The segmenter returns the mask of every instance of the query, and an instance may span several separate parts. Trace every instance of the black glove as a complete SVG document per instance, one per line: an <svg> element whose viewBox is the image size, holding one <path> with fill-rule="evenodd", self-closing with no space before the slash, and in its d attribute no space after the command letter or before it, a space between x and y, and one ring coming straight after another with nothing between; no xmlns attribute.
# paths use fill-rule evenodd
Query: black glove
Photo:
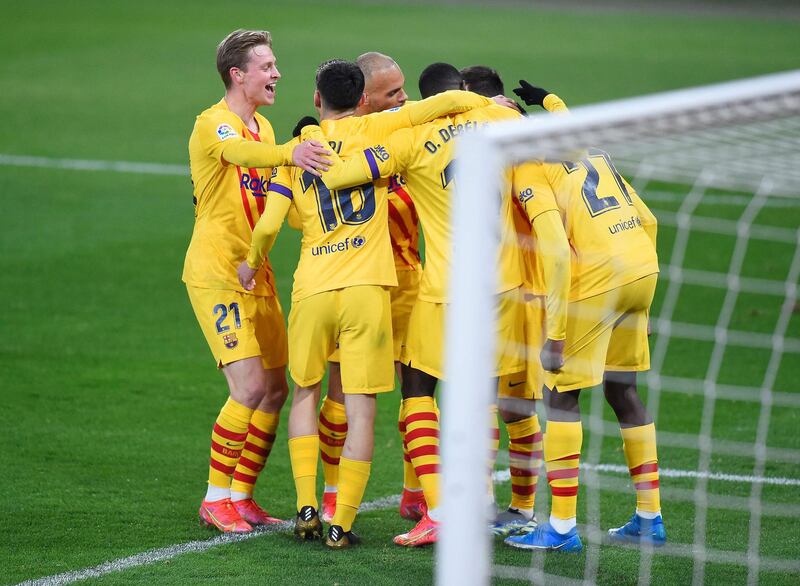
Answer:
<svg viewBox="0 0 800 586"><path fill-rule="evenodd" d="M300 136L302 130L305 126L314 125L319 125L319 123L314 117L310 116L305 116L300 119L295 127L292 132L292 136L296 137Z"/></svg>
<svg viewBox="0 0 800 586"><path fill-rule="evenodd" d="M519 80L520 87L514 89L513 92L523 100L527 106L536 105L544 107L543 103L545 98L550 92L540 87L533 86L524 80Z"/></svg>

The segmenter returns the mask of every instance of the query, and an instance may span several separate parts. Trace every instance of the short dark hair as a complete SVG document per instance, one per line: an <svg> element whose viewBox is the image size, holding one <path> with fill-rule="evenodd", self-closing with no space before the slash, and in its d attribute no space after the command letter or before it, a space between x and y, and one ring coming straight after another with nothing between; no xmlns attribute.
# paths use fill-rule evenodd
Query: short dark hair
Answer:
<svg viewBox="0 0 800 586"><path fill-rule="evenodd" d="M324 61L318 68L316 76L316 88L319 92L324 105L328 108L338 111L348 110L357 106L364 91L365 83L363 72L356 63L339 59Z"/></svg>
<svg viewBox="0 0 800 586"><path fill-rule="evenodd" d="M426 98L448 90L457 89L462 89L462 77L459 71L453 65L446 63L438 62L427 66L420 75L419 82L419 88L422 98Z"/></svg>
<svg viewBox="0 0 800 586"><path fill-rule="evenodd" d="M249 53L252 48L261 45L265 45L271 48L272 44L271 34L267 31L258 31L237 29L225 37L217 47L216 58L217 69L227 90L232 84L230 70L233 66L244 70L250 58Z"/></svg>
<svg viewBox="0 0 800 586"><path fill-rule="evenodd" d="M460 72L467 90L488 97L492 97L504 94L504 86L501 78L497 71L489 67L480 65L463 68Z"/></svg>

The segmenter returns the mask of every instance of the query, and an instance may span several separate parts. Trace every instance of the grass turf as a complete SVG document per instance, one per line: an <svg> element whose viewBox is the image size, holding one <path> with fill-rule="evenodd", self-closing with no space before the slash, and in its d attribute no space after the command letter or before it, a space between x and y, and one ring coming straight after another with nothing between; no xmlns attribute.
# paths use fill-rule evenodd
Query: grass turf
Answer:
<svg viewBox="0 0 800 586"><path fill-rule="evenodd" d="M0 343L5 422L0 512L7 528L0 536L1 582L8 583L86 567L151 549L208 537L193 521L206 473L209 426L226 394L195 321L178 276L193 221L189 178L0 166L0 184L7 220L0 238L4 337ZM213 47L225 33L240 25L271 29L283 78L276 106L265 112L283 139L298 117L311 111L312 71L321 60L376 49L393 55L404 69L413 98L414 78L429 61L452 60L458 67L479 62L497 66L510 88L520 76L553 89L573 105L796 67L798 23L717 18L541 11L519 8L437 7L277 2L265 10L248 3L170 3L145 1L133 5L40 2L6 11L3 36L0 154L184 163L193 117L221 96L213 65ZM286 535L267 536L103 577L100 582L186 582L355 584L426 583L432 580L432 551L409 551L392 546L388 537L409 527L391 510L362 514L357 525L367 544L358 551L330 553L313 543L300 547ZM400 450L395 424L398 396L381 400L373 473L365 501L396 493L400 486ZM285 442L279 440L257 493L277 516L290 517L295 499ZM671 479L662 483L671 541L692 544L694 532L693 480ZM758 403L718 400L714 422L714 437L748 443L755 439ZM746 552L749 514L741 507L709 511L707 546ZM697 434L703 398L664 390L658 423L662 433ZM662 374L703 379L711 352L709 343L672 340ZM719 290L684 285L675 319L713 325L722 299ZM694 232L685 266L726 272L732 245L730 239ZM759 386L769 352L730 347L720 381ZM742 295L731 327L760 332L773 332L779 298ZM784 280L790 248L751 240L745 275ZM774 515L763 520L761 555L792 560L800 556L800 543ZM604 546L600 560L600 583L635 583L638 553ZM796 408L774 408L769 446L798 449ZM298 238L285 232L272 258L286 306ZM652 581L678 584L692 579L689 560L655 556ZM601 493L602 526L623 522L631 510L632 496L609 490ZM661 467L696 469L697 450L661 445ZM748 475L754 462L746 456L715 454L711 469ZM784 356L775 389L797 393L798 356ZM797 207L784 210L765 209L757 223L795 228L800 224ZM581 578L584 558L550 556L546 571ZM744 582L746 569L709 563L707 582ZM763 500L789 507L799 504L795 488L766 486ZM710 481L710 493L747 498L750 485ZM498 546L496 563L525 567L531 556ZM604 438L600 461L623 464L619 441ZM798 477L796 463L769 463L767 475ZM660 229L660 258L668 263L674 228ZM712 205L697 213L736 218L742 209ZM761 582L792 583L798 575L762 572ZM603 486L627 489L625 477L603 476ZM800 337L800 320L794 315L788 336ZM655 211L675 209L668 199L651 205ZM653 184L652 188L679 194L679 186ZM508 485L498 487L499 503L508 499ZM540 514L546 514L547 497L539 499ZM586 494L582 492L580 516L585 517Z"/></svg>

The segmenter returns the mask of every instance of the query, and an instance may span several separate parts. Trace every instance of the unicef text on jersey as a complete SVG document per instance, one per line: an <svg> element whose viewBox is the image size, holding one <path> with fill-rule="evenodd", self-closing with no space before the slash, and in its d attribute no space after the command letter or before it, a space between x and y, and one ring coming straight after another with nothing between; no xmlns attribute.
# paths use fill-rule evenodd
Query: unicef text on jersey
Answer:
<svg viewBox="0 0 800 586"><path fill-rule="evenodd" d="M323 244L312 248L311 251L312 256L319 256L337 253L347 251L351 248L356 249L362 248L366 244L366 239L362 236L356 236L352 238L348 237L343 240L344 241Z"/></svg>

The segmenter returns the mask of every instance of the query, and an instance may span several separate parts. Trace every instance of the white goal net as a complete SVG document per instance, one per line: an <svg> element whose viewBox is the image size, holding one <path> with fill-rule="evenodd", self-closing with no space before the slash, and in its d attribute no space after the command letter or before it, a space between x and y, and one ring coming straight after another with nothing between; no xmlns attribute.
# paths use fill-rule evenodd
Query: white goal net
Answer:
<svg viewBox="0 0 800 586"><path fill-rule="evenodd" d="M543 115L494 126L460 139L455 180L451 304L447 318L446 381L442 395L443 524L437 554L437 584L536 583L616 584L623 583L800 583L800 305L800 70L723 84L573 109L568 116ZM476 464L476 455L489 451L486 411L494 396L496 254L501 229L485 218L497 218L497 200L502 168L529 160L564 160L570 153L596 147L606 152L658 219L659 280L651 315L651 370L638 376L638 386L657 428L662 511L668 534L667 544L660 548L611 545L606 530L624 523L635 507L633 488L622 453L619 427L599 388L582 393L583 447L581 455L577 521L584 548L580 554L527 552L509 548L487 532L485 467ZM540 523L548 517L551 493L543 471L537 489L536 513ZM508 460L500 456L496 476L502 481ZM506 489L498 484L498 507ZM545 429L546 414L540 406L539 416Z"/></svg>

